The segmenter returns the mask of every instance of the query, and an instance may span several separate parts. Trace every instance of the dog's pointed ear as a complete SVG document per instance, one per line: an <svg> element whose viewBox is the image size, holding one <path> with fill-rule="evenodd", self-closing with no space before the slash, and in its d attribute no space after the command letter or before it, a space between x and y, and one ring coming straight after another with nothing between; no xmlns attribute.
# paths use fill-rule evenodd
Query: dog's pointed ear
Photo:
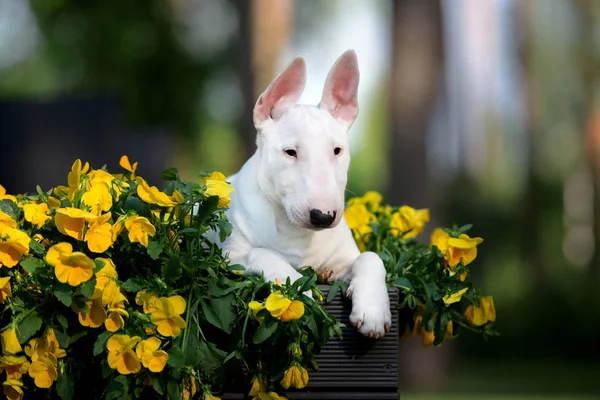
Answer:
<svg viewBox="0 0 600 400"><path fill-rule="evenodd" d="M268 119L276 120L283 115L286 110L297 103L304 89L306 81L306 66L303 57L296 57L273 81L268 87L260 96L257 101L254 108L253 115L254 124L257 129Z"/></svg>
<svg viewBox="0 0 600 400"><path fill-rule="evenodd" d="M337 60L328 74L319 108L329 112L335 119L349 129L356 118L358 111L358 106L357 95L359 79L359 72L357 56L354 50L347 50Z"/></svg>

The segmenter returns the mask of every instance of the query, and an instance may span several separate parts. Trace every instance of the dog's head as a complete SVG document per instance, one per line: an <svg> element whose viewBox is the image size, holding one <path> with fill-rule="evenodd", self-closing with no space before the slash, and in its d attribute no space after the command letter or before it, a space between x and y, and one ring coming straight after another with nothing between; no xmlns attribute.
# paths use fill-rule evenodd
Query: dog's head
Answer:
<svg viewBox="0 0 600 400"><path fill-rule="evenodd" d="M257 178L261 189L272 203L282 206L290 222L300 227L308 229L321 229L335 227L342 218L344 207L344 194L350 157L348 146L348 132L358 113L357 92L359 77L358 64L355 52L349 49L336 61L327 77L321 101L318 107L297 104L305 85L306 69L304 60L299 57L294 59L257 100L254 110L254 123L258 133L257 141L259 161Z"/></svg>

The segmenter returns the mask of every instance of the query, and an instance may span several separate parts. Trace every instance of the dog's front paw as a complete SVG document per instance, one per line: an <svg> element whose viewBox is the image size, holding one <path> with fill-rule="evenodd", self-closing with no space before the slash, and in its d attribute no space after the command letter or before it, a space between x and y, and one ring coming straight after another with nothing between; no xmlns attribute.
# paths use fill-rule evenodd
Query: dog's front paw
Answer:
<svg viewBox="0 0 600 400"><path fill-rule="evenodd" d="M376 293L367 291L356 291L354 287L350 286L348 290L348 296L352 296L352 311L349 318L351 324L357 328L359 332L365 336L376 339L383 337L389 331L391 324L391 314L387 290L384 288Z"/></svg>

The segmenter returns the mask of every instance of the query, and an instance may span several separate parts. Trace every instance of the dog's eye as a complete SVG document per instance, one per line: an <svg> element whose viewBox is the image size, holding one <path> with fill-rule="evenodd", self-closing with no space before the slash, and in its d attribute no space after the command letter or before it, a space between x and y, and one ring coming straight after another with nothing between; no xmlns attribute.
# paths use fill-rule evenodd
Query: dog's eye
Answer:
<svg viewBox="0 0 600 400"><path fill-rule="evenodd" d="M334 150L334 153L336 156L340 154L342 150L340 147L336 147Z"/></svg>
<svg viewBox="0 0 600 400"><path fill-rule="evenodd" d="M290 149L286 149L288 150L284 150L286 154L292 157L297 157L297 153L296 150Z"/></svg>

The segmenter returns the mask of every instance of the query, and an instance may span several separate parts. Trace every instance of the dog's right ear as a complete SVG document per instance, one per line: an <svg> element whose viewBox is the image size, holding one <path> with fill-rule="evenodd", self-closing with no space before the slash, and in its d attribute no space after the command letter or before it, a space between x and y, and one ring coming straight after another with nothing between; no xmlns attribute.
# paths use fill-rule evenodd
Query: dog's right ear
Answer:
<svg viewBox="0 0 600 400"><path fill-rule="evenodd" d="M273 81L268 87L260 96L257 101L254 108L253 115L254 124L257 129L267 120L276 120L282 116L287 109L297 103L304 89L306 81L306 66L303 57L296 57Z"/></svg>

